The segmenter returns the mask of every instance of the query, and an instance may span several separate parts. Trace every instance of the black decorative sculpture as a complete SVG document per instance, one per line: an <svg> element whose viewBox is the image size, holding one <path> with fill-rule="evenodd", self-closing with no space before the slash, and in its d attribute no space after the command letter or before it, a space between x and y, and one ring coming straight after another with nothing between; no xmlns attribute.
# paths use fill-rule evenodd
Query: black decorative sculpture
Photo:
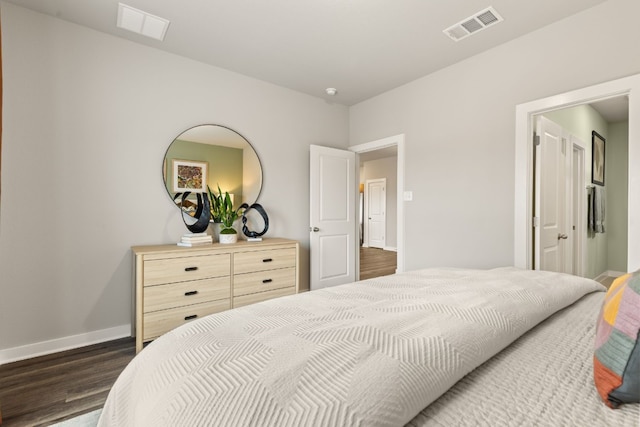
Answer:
<svg viewBox="0 0 640 427"><path fill-rule="evenodd" d="M240 206L240 210L243 210L242 219L243 226L242 230L245 235L250 238L257 238L263 235L267 232L269 225L269 220L266 212L263 207L259 203L255 203L250 206L246 203L244 203ZM264 227L262 231L258 232L249 230L246 224L247 222L247 212L252 209L254 209L259 212L264 222Z"/></svg>
<svg viewBox="0 0 640 427"><path fill-rule="evenodd" d="M188 230L193 233L201 233L206 231L210 221L210 205L208 197L205 193L194 193L197 198L196 213L192 216L185 212L184 208L184 204L187 198L192 192L185 192L183 193L176 193L173 199L177 205L176 199L181 198L179 205L181 212L183 221ZM187 217L191 220L196 219L196 221L190 224L187 221Z"/></svg>

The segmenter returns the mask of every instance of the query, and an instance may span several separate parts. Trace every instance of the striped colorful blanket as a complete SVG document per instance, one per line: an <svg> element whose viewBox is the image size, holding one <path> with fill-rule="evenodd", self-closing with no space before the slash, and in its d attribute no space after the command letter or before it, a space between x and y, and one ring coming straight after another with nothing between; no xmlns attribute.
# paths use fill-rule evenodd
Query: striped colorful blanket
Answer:
<svg viewBox="0 0 640 427"><path fill-rule="evenodd" d="M615 408L623 403L640 402L640 344L639 340L640 326L640 272L624 275L615 280L608 291L598 320L594 359L594 377L596 386L601 397L608 406Z"/></svg>

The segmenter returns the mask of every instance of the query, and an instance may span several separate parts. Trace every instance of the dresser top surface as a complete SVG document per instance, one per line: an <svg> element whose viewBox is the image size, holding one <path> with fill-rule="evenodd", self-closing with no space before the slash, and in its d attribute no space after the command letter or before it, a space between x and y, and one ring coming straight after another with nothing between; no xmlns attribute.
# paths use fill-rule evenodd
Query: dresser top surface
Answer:
<svg viewBox="0 0 640 427"><path fill-rule="evenodd" d="M236 243L230 244L224 244L216 243L186 247L179 246L176 244L154 245L144 245L132 246L133 254L140 255L148 253L181 252L208 251L210 250L234 252L246 250L268 248L272 247L296 245L298 241L281 238L266 238L261 241L252 241L240 240Z"/></svg>

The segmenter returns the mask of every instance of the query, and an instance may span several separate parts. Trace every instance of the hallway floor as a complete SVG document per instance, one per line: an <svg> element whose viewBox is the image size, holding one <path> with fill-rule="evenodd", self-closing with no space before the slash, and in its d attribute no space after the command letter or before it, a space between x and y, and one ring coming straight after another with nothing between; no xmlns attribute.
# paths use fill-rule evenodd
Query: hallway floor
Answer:
<svg viewBox="0 0 640 427"><path fill-rule="evenodd" d="M360 280L394 274L397 267L397 253L393 251L387 251L382 249L361 247L360 250Z"/></svg>

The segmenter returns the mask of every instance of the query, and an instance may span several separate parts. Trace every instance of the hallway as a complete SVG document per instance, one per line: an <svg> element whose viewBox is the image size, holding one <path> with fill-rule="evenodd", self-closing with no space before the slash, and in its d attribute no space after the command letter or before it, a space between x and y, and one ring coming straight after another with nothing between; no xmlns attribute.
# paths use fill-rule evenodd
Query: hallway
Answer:
<svg viewBox="0 0 640 427"><path fill-rule="evenodd" d="M394 274L396 270L397 262L397 253L393 251L388 251L376 248L370 248L360 247L360 280L363 280L376 277Z"/></svg>

